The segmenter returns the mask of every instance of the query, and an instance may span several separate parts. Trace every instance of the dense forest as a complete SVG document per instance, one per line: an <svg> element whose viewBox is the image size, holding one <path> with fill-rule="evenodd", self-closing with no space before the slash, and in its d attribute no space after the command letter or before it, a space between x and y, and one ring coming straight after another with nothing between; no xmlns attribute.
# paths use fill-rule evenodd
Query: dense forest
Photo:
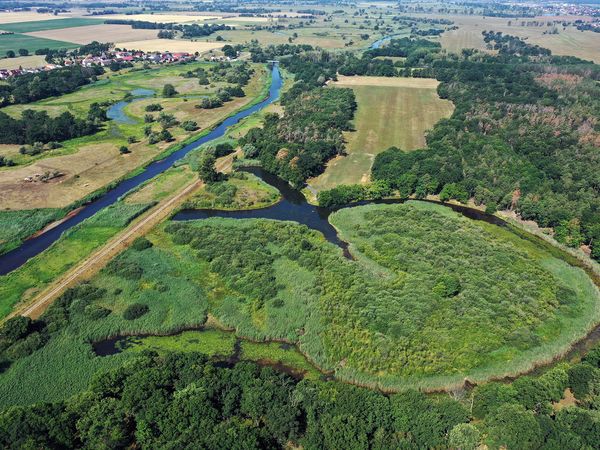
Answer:
<svg viewBox="0 0 600 450"><path fill-rule="evenodd" d="M262 128L251 129L240 141L247 157L258 158L264 168L297 186L301 186L307 178L321 174L325 164L331 157L344 152L344 143L342 132L349 129L356 105L353 91L349 89L330 89L312 88L306 84L302 83L294 86L282 99L285 111L282 117L276 114L266 114Z"/></svg>
<svg viewBox="0 0 600 450"><path fill-rule="evenodd" d="M457 108L450 119L440 121L427 135L427 148L412 152L394 148L377 155L372 171L372 179L384 183L404 196L438 194L463 201L472 198L492 212L498 209L511 209L524 219L535 220L540 226L553 228L559 241L571 246L590 245L593 258L600 259L600 220L600 164L597 155L600 144L600 130L597 118L600 114L600 66L572 57L556 57L517 38L487 31L484 38L500 50L496 56L465 49L460 55L440 53L439 44L423 40L393 40L385 49L368 51L360 58L344 53L290 51L290 55L282 58L282 64L295 74L298 81L320 86L337 74L434 77L441 81L438 90L440 97L450 99ZM377 56L403 56L405 60L394 62L373 58Z"/></svg>
<svg viewBox="0 0 600 450"><path fill-rule="evenodd" d="M70 139L97 133L101 122L106 120L106 111L94 102L89 109L87 118L77 118L71 113L66 111L55 117L50 117L46 111L24 110L19 119L13 118L0 110L0 144L27 144L32 145L37 143L46 144L52 142L60 142Z"/></svg>
<svg viewBox="0 0 600 450"><path fill-rule="evenodd" d="M0 85L0 107L12 104L24 104L50 97L63 95L74 91L79 87L90 83L95 80L97 75L104 73L103 67L84 67L76 64L76 66L66 67L50 71L28 74L10 78L7 84Z"/></svg>

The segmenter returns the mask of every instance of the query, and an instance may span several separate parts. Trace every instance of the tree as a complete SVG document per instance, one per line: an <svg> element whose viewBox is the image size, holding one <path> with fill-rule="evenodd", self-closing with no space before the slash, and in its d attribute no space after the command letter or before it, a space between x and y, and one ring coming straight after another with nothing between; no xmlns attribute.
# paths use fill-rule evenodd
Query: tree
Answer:
<svg viewBox="0 0 600 450"><path fill-rule="evenodd" d="M237 57L237 52L234 48L234 47L228 44L222 48L223 54L227 57L232 58L232 59Z"/></svg>
<svg viewBox="0 0 600 450"><path fill-rule="evenodd" d="M165 84L162 90L162 93L163 97L171 98L178 94L178 93L172 84Z"/></svg>
<svg viewBox="0 0 600 450"><path fill-rule="evenodd" d="M479 446L480 440L480 432L475 426L469 423L460 423L453 427L449 435L449 443L451 447L461 450L474 450Z"/></svg>
<svg viewBox="0 0 600 450"><path fill-rule="evenodd" d="M19 49L18 52L20 56L27 56L29 55L29 51L26 49Z"/></svg>
<svg viewBox="0 0 600 450"><path fill-rule="evenodd" d="M539 424L537 421L533 412L525 410L524 406L517 404L504 404L498 408L496 412L492 414L488 421L488 438L493 444L493 448L505 447L508 449L521 449L525 450L538 448L542 442L542 436Z"/></svg>
<svg viewBox="0 0 600 450"><path fill-rule="evenodd" d="M127 146L123 146L125 145L121 146L120 145L119 150L120 154L126 154L130 153L130 151Z"/></svg>
<svg viewBox="0 0 600 450"><path fill-rule="evenodd" d="M7 59L8 58L14 58L16 55L14 51L12 50L10 50L6 52Z"/></svg>
<svg viewBox="0 0 600 450"><path fill-rule="evenodd" d="M218 174L215 168L216 159L214 155L210 152L205 152L201 159L200 159L198 171L200 179L204 182L208 184L218 181Z"/></svg>

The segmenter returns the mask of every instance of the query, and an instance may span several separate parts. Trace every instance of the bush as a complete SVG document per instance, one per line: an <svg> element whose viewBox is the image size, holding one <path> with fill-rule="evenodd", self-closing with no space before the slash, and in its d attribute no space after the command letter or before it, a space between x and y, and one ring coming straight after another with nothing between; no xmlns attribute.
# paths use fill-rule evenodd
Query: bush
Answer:
<svg viewBox="0 0 600 450"><path fill-rule="evenodd" d="M153 245L151 241L144 237L140 237L136 239L135 240L132 245L132 248L138 251L145 250L143 249L151 248Z"/></svg>
<svg viewBox="0 0 600 450"><path fill-rule="evenodd" d="M158 103L154 103L146 106L145 109L146 112L153 112L162 111L163 109L163 107Z"/></svg>
<svg viewBox="0 0 600 450"><path fill-rule="evenodd" d="M130 153L130 151L127 146L120 146L119 149L120 154L126 154Z"/></svg>
<svg viewBox="0 0 600 450"><path fill-rule="evenodd" d="M93 320L97 320L103 318L107 316L111 313L111 310L96 304L89 304L84 309L84 315Z"/></svg>
<svg viewBox="0 0 600 450"><path fill-rule="evenodd" d="M149 312L149 308L147 305L139 303L135 303L128 306L123 313L123 318L126 320L134 320L144 315Z"/></svg>

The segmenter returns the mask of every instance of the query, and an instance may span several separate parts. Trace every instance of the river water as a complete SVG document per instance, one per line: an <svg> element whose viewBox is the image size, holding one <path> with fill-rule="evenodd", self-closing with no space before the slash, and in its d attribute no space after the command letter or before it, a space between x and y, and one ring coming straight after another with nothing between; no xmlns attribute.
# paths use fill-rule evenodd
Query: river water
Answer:
<svg viewBox="0 0 600 450"><path fill-rule="evenodd" d="M118 123L127 124L136 124L137 120L127 115L124 110L127 105L136 101L138 101L151 96L155 94L154 90L139 88L131 91L132 99L127 101L123 100L116 103L110 106L107 110L107 118L108 118Z"/></svg>
<svg viewBox="0 0 600 450"><path fill-rule="evenodd" d="M282 82L278 67L274 65L272 69L272 79L268 98L226 119L206 135L187 145L163 159L150 164L139 174L120 182L114 187L84 206L79 213L69 218L55 227L38 236L25 241L17 248L0 256L0 275L4 275L20 267L31 258L39 254L60 238L62 233L80 223L102 209L114 204L125 194L132 189L162 173L172 166L177 161L198 147L224 135L229 127L252 114L261 110L275 101L279 98Z"/></svg>

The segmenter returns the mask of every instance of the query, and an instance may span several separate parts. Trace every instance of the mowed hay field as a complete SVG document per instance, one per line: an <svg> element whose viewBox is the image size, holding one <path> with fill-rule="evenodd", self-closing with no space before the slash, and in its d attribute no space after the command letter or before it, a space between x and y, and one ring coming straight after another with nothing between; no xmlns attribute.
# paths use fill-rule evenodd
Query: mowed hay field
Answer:
<svg viewBox="0 0 600 450"><path fill-rule="evenodd" d="M556 20L556 17L546 17L522 19L494 18L486 18L474 16L448 16L460 29L446 32L441 36L440 41L443 47L453 52L459 52L464 48L473 48L485 50L486 46L483 40L482 31L495 31L520 37L529 43L550 49L553 54L574 56L600 63L600 36L593 32L582 32L570 27L565 30L557 26L558 34L544 34L544 32L553 29L545 25L546 21ZM536 21L544 22L544 26L522 26L521 22ZM507 25L510 20L511 26ZM572 16L569 20L574 20Z"/></svg>
<svg viewBox="0 0 600 450"><path fill-rule="evenodd" d="M79 44L87 44L93 41L104 42L135 41L151 40L157 38L158 30L144 29L134 29L128 25L118 25L101 24L94 25L55 29L27 33L28 36L71 42ZM164 39L162 43L167 43Z"/></svg>
<svg viewBox="0 0 600 450"><path fill-rule="evenodd" d="M346 133L348 155L331 160L324 173L316 178L309 180L309 185L317 190L329 189L340 184L364 183L368 181L371 167L375 155L394 145L406 151L425 147L425 132L441 119L450 116L454 108L451 102L438 97L436 89L439 82L433 79L375 77L349 77L339 76L333 87L349 87L354 90L358 106L354 121L355 131Z"/></svg>
<svg viewBox="0 0 600 450"><path fill-rule="evenodd" d="M183 52L193 53L197 52L201 53L216 49L222 48L225 43L219 42L207 42L183 40L148 39L150 40L116 42L114 47L131 50L140 50L146 52L160 51Z"/></svg>

